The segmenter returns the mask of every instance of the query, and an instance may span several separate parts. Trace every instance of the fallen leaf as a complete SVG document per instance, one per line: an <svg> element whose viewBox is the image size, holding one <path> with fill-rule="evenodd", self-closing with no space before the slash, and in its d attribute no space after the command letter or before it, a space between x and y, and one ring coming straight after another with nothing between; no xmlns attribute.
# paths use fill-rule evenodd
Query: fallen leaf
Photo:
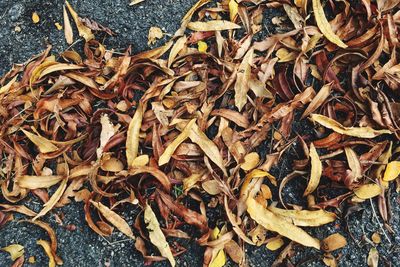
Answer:
<svg viewBox="0 0 400 267"><path fill-rule="evenodd" d="M108 142L115 134L118 127L115 127L110 120L109 116L106 114L102 114L100 121L102 128L100 135L100 144L99 149L98 147L96 151L97 155L97 159L100 159L102 155L104 147L105 147Z"/></svg>
<svg viewBox="0 0 400 267"><path fill-rule="evenodd" d="M136 238L135 237L130 227L126 221L119 215L101 203L90 200L90 202L94 207L98 209L101 214L112 224L120 231L126 235L130 238L134 240Z"/></svg>
<svg viewBox="0 0 400 267"><path fill-rule="evenodd" d="M40 19L40 18L37 12L33 12L32 15L32 20L34 24L35 24L39 23Z"/></svg>
<svg viewBox="0 0 400 267"><path fill-rule="evenodd" d="M157 39L159 39L163 38L164 35L162 31L159 27L153 27L155 26L151 27L150 27L148 35L148 45L154 45Z"/></svg>
<svg viewBox="0 0 400 267"><path fill-rule="evenodd" d="M176 263L168 243L160 227L160 225L155 214L149 205L146 205L146 206L144 210L144 222L145 220L146 227L149 232L149 237L152 244L156 246L160 252L162 256L167 258L172 266L176 266Z"/></svg>
<svg viewBox="0 0 400 267"><path fill-rule="evenodd" d="M70 13L72 17L73 18L78 30L79 36L83 37L85 40L87 42L95 38L90 28L86 27L81 21L78 15L72 7L67 0L65 2Z"/></svg>
<svg viewBox="0 0 400 267"><path fill-rule="evenodd" d="M187 28L193 31L216 31L229 30L242 28L240 26L232 22L224 20L210 20L212 21L203 22L199 21L195 22L189 22L187 26Z"/></svg>
<svg viewBox="0 0 400 267"><path fill-rule="evenodd" d="M287 218L295 225L300 226L307 226L312 227L319 226L330 223L336 220L337 216L333 213L321 209L319 210L289 210L281 209L271 206L267 209L276 215Z"/></svg>
<svg viewBox="0 0 400 267"><path fill-rule="evenodd" d="M244 157L244 164L243 162L240 166L242 170L248 171L254 169L259 164L260 160L260 158L257 152L253 152L248 154Z"/></svg>
<svg viewBox="0 0 400 267"><path fill-rule="evenodd" d="M53 152L58 150L58 147L53 144L47 139L41 136L37 135L34 134L23 129L20 130L31 140L32 144L33 143L36 145L41 153L48 153Z"/></svg>
<svg viewBox="0 0 400 267"><path fill-rule="evenodd" d="M130 4L128 5L132 6L140 3L146 1L144 0L131 0Z"/></svg>
<svg viewBox="0 0 400 267"><path fill-rule="evenodd" d="M345 135L363 138L374 138L377 136L384 134L391 134L391 130L376 130L370 127L346 127L341 124L338 122L328 117L322 115L316 114L311 114L311 119L316 122L327 128L331 129L336 132Z"/></svg>
<svg viewBox="0 0 400 267"><path fill-rule="evenodd" d="M51 247L48 241L39 239L37 242L38 245L42 246L42 247L44 250L49 259L49 263L48 266L51 267L55 267L56 265L56 263L52 252Z"/></svg>
<svg viewBox="0 0 400 267"><path fill-rule="evenodd" d="M265 228L270 231L276 232L281 235L286 237L298 243L308 247L313 247L319 250L320 246L319 241L311 236L300 228L290 223L266 209L260 204L256 200L249 198L246 203L247 203L247 210L250 215L252 219Z"/></svg>
<svg viewBox="0 0 400 267"><path fill-rule="evenodd" d="M378 267L379 259L379 254L378 250L374 247L372 247L369 252L368 254L367 263L369 267Z"/></svg>
<svg viewBox="0 0 400 267"><path fill-rule="evenodd" d="M138 153L140 137L139 138L140 128L142 123L143 115L144 110L146 105L141 103L138 106L132 119L130 122L127 133L126 146L126 152L127 162L128 166L132 166L132 164Z"/></svg>
<svg viewBox="0 0 400 267"><path fill-rule="evenodd" d="M282 247L284 245L284 241L281 237L277 237L267 242L266 247L268 250L275 251Z"/></svg>
<svg viewBox="0 0 400 267"><path fill-rule="evenodd" d="M346 240L342 235L338 233L335 233L327 237L321 241L321 248L325 251L330 252L344 247L347 245L347 241Z"/></svg>
<svg viewBox="0 0 400 267"><path fill-rule="evenodd" d="M33 189L44 188L48 188L60 182L64 177L60 175L52 175L38 176L24 175L17 178L16 183L22 188Z"/></svg>
<svg viewBox="0 0 400 267"><path fill-rule="evenodd" d="M315 147L313 143L312 142L310 146L310 150L311 168L310 179L303 195L306 196L310 194L315 191L319 184L322 173L322 164L318 154Z"/></svg>
<svg viewBox="0 0 400 267"><path fill-rule="evenodd" d="M342 48L346 48L347 46L333 31L326 17L321 3L320 0L312 0L312 4L314 12L315 19L319 28L324 36L331 42Z"/></svg>
<svg viewBox="0 0 400 267"><path fill-rule="evenodd" d="M17 244L12 244L6 247L1 248L1 250L2 250L9 253L12 261L14 261L18 258L24 255L24 246Z"/></svg>
<svg viewBox="0 0 400 267"><path fill-rule="evenodd" d="M64 28L64 33L66 41L68 44L72 44L73 42L73 32L69 18L67 11L64 4L63 8L63 12Z"/></svg>
<svg viewBox="0 0 400 267"><path fill-rule="evenodd" d="M355 195L360 198L363 199L367 199L375 197L381 194L382 193L382 189L380 185L373 183L368 183L370 184L365 184L355 189L354 190Z"/></svg>
<svg viewBox="0 0 400 267"><path fill-rule="evenodd" d="M185 35L181 37L175 42L175 43L171 49L168 59L168 67L170 67L176 57L179 53L185 46L187 41L187 37Z"/></svg>
<svg viewBox="0 0 400 267"><path fill-rule="evenodd" d="M306 117L319 108L330 95L333 82L330 83L325 85L319 90L319 91L310 103L306 109L303 113L301 117L301 119L302 119Z"/></svg>
<svg viewBox="0 0 400 267"><path fill-rule="evenodd" d="M230 20L233 22L238 13L238 3L234 0L230 0L229 3L229 8Z"/></svg>
<svg viewBox="0 0 400 267"><path fill-rule="evenodd" d="M238 72L235 85L234 87L235 91L235 105L238 109L240 112L244 106L247 102L247 94L250 88L249 86L249 82L251 73L251 67L253 59L254 52L254 48L250 48L243 58L243 59L240 65L239 64Z"/></svg>
<svg viewBox="0 0 400 267"><path fill-rule="evenodd" d="M206 42L202 41L198 41L197 46L198 44L198 51L201 53L206 53L208 48L208 46Z"/></svg>
<svg viewBox="0 0 400 267"><path fill-rule="evenodd" d="M387 164L383 177L383 181L391 181L397 178L400 174L400 161L392 161Z"/></svg>

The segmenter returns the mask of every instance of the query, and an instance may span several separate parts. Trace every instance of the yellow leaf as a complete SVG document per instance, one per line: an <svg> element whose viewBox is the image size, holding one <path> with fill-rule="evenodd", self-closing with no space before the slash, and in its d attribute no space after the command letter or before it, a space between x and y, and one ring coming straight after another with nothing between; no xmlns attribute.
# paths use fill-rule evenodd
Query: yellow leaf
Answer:
<svg viewBox="0 0 400 267"><path fill-rule="evenodd" d="M272 251L278 250L280 248L284 245L284 241L281 237L277 237L267 242L269 243L266 244L266 248Z"/></svg>
<svg viewBox="0 0 400 267"><path fill-rule="evenodd" d="M57 30L61 31L63 28L61 24L57 22L56 21L55 25L57 29Z"/></svg>
<svg viewBox="0 0 400 267"><path fill-rule="evenodd" d="M48 153L53 152L58 150L58 147L53 144L47 139L41 136L37 135L34 134L23 129L20 130L27 136L30 141L36 145L41 153Z"/></svg>
<svg viewBox="0 0 400 267"><path fill-rule="evenodd" d="M226 263L226 257L225 253L222 249L218 251L216 256L209 265L209 267L221 267L225 265Z"/></svg>
<svg viewBox="0 0 400 267"><path fill-rule="evenodd" d="M64 28L64 33L66 41L68 44L72 44L73 42L73 32L69 18L67 11L64 4L63 8L63 12Z"/></svg>
<svg viewBox="0 0 400 267"><path fill-rule="evenodd" d="M168 67L170 67L176 57L179 53L185 46L187 41L187 37L184 35L177 40L174 45L171 49L168 60Z"/></svg>
<svg viewBox="0 0 400 267"><path fill-rule="evenodd" d="M241 169L245 170L246 171L254 169L259 163L260 162L260 158L258 154L259 153L253 152L248 154L244 157L244 163L241 164Z"/></svg>
<svg viewBox="0 0 400 267"><path fill-rule="evenodd" d="M97 208L102 215L112 224L120 231L129 237L133 239L135 239L135 237L128 223L119 215L104 205L100 202L95 202L91 200L90 199L91 204L96 208Z"/></svg>
<svg viewBox="0 0 400 267"><path fill-rule="evenodd" d="M363 138L374 138L377 136L384 134L391 134L391 130L376 130L370 127L346 127L341 124L338 122L328 117L318 114L311 114L311 119L316 122L327 128L331 129L336 132L345 135Z"/></svg>
<svg viewBox="0 0 400 267"><path fill-rule="evenodd" d="M8 92L16 81L18 77L17 75L12 79L5 85L0 88L0 94L3 94Z"/></svg>
<svg viewBox="0 0 400 267"><path fill-rule="evenodd" d="M347 159L348 164L352 172L355 179L357 179L362 177L362 169L361 164L359 160L357 155L354 150L349 147L345 147L345 152Z"/></svg>
<svg viewBox="0 0 400 267"><path fill-rule="evenodd" d="M400 161L393 161L389 163L388 163L385 170L383 178L384 181L391 181L397 178L400 174Z"/></svg>
<svg viewBox="0 0 400 267"><path fill-rule="evenodd" d="M314 14L317 24L318 27L327 39L331 42L342 48L346 48L347 46L333 31L326 17L321 3L320 0L312 0L312 4L314 12Z"/></svg>
<svg viewBox="0 0 400 267"><path fill-rule="evenodd" d="M321 244L322 249L328 252L329 252L345 247L347 244L347 242L345 238L340 234L338 232L327 237L321 241L322 245Z"/></svg>
<svg viewBox="0 0 400 267"><path fill-rule="evenodd" d="M196 31L217 31L226 30L237 29L241 28L240 26L232 22L224 20L210 20L212 21L203 22L199 21L193 22L189 22L187 26L189 30Z"/></svg>
<svg viewBox="0 0 400 267"><path fill-rule="evenodd" d="M323 103L330 95L331 90L333 82L328 84L324 85L310 103L302 115L301 118L302 119L306 117L313 112L319 108Z"/></svg>
<svg viewBox="0 0 400 267"><path fill-rule="evenodd" d="M330 223L336 220L337 217L334 213L323 210L317 210L313 211L309 210L287 210L274 207L271 206L267 208L276 215L287 218L294 224L298 226L319 226Z"/></svg>
<svg viewBox="0 0 400 267"><path fill-rule="evenodd" d="M32 189L44 188L48 188L56 184L62 180L64 176L58 175L54 175L38 176L22 175L24 176L17 177L16 182L21 188Z"/></svg>
<svg viewBox="0 0 400 267"><path fill-rule="evenodd" d="M198 51L202 53L206 53L207 52L208 46L206 42L202 41L198 41L197 46L198 44Z"/></svg>
<svg viewBox="0 0 400 267"><path fill-rule="evenodd" d="M41 246L44 250L49 259L49 263L48 266L51 267L55 267L56 265L55 259L53 254L52 251L51 247L48 241L42 240L41 239L37 241L37 244Z"/></svg>
<svg viewBox="0 0 400 267"><path fill-rule="evenodd" d="M81 21L78 15L69 3L70 2L66 1L66 4L69 11L71 15L74 20L78 30L79 36L83 37L85 40L87 42L95 38L90 28L86 27Z"/></svg>
<svg viewBox="0 0 400 267"><path fill-rule="evenodd" d="M229 3L230 20L233 22L235 18L238 13L238 3L234 0L230 0Z"/></svg>
<svg viewBox="0 0 400 267"><path fill-rule="evenodd" d="M305 231L273 213L266 209L260 204L252 198L248 198L247 203L247 210L250 215L252 219L265 228L270 231L276 232L281 235L286 237L298 243L308 247L313 247L320 250L320 244L319 240L314 238L307 233Z"/></svg>
<svg viewBox="0 0 400 267"><path fill-rule="evenodd" d="M33 218L33 222L34 221L40 217L44 216L48 212L55 206L63 194L67 186L67 183L68 179L63 179L59 187L58 188L54 193L49 200L49 201L44 204L44 208Z"/></svg>
<svg viewBox="0 0 400 267"><path fill-rule="evenodd" d="M235 84L234 88L235 92L235 105L238 109L240 112L244 106L247 102L247 94L249 90L249 83L251 72L251 66L253 59L254 52L254 48L253 47L248 50L248 51L243 58L242 62L239 66Z"/></svg>
<svg viewBox="0 0 400 267"><path fill-rule="evenodd" d="M319 158L319 156L317 152L313 143L311 143L310 148L311 169L310 179L303 195L306 196L310 194L318 187L322 173L322 164Z"/></svg>
<svg viewBox="0 0 400 267"><path fill-rule="evenodd" d="M143 104L140 102L134 115L129 125L127 133L126 148L126 154L128 167L131 167L135 158L137 157L139 146L139 142L140 140L139 135L143 117L143 115L146 104Z"/></svg>
<svg viewBox="0 0 400 267"><path fill-rule="evenodd" d="M156 246L160 252L162 256L168 259L171 265L171 266L175 266L176 264L175 260L173 256L169 245L160 227L160 225L155 214L149 205L146 205L145 209L144 210L144 220L146 224L146 227L149 232L149 237L152 244Z"/></svg>
<svg viewBox="0 0 400 267"><path fill-rule="evenodd" d="M131 166L134 167L141 167L146 166L149 162L149 156L146 154L144 154L139 156L134 159Z"/></svg>
<svg viewBox="0 0 400 267"><path fill-rule="evenodd" d="M299 55L295 52L290 52L285 48L281 48L276 51L276 55L279 59L279 61L277 62L284 63L282 62L287 62L295 60L298 56Z"/></svg>
<svg viewBox="0 0 400 267"><path fill-rule="evenodd" d="M191 129L193 125L196 121L196 119L192 119L185 127L181 133L170 143L164 151L162 155L160 156L158 164L161 166L169 162L171 157L179 145L183 142L189 137Z"/></svg>
<svg viewBox="0 0 400 267"><path fill-rule="evenodd" d="M372 247L369 252L367 260L368 267L378 267L379 259L379 254L378 250L374 247Z"/></svg>
<svg viewBox="0 0 400 267"><path fill-rule="evenodd" d="M382 189L380 185L373 183L369 183L371 184L366 184L362 185L354 190L355 195L360 198L363 199L367 199L375 197L381 194L382 193Z"/></svg>
<svg viewBox="0 0 400 267"><path fill-rule="evenodd" d="M37 12L33 12L32 15L32 20L34 24L35 24L39 23L40 19L40 18Z"/></svg>
<svg viewBox="0 0 400 267"><path fill-rule="evenodd" d="M98 87L98 86L94 80L86 76L76 73L71 72L64 75L87 86L91 88L97 89Z"/></svg>
<svg viewBox="0 0 400 267"><path fill-rule="evenodd" d="M9 253L12 261L14 261L18 258L24 255L24 247L22 245L16 244L12 244L6 247L1 248L1 250L2 250Z"/></svg>
<svg viewBox="0 0 400 267"><path fill-rule="evenodd" d="M157 41L155 40L163 38L163 34L164 35L162 31L159 27L150 27L148 35L148 45L152 45Z"/></svg>

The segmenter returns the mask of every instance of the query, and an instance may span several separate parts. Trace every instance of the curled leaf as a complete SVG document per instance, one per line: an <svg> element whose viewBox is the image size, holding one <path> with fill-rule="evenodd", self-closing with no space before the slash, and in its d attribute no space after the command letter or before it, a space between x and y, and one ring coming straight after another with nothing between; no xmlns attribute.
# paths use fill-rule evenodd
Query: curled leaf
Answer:
<svg viewBox="0 0 400 267"><path fill-rule="evenodd" d="M321 241L321 248L325 251L330 252L344 247L348 244L347 243L346 239L340 234L338 232L327 237Z"/></svg>
<svg viewBox="0 0 400 267"><path fill-rule="evenodd" d="M255 200L250 197L247 201L247 210L253 220L268 230L275 232L305 246L309 247L320 248L320 242L316 239L311 236L300 228L288 222L284 219L278 216L266 209L260 204Z"/></svg>
<svg viewBox="0 0 400 267"><path fill-rule="evenodd" d="M341 124L338 122L328 117L318 114L312 114L311 119L316 122L327 128L331 129L336 132L340 134L357 137L364 138L374 138L377 136L384 134L391 134L391 130L376 130L370 127L346 127Z"/></svg>
<svg viewBox="0 0 400 267"><path fill-rule="evenodd" d="M9 253L12 261L14 261L18 258L24 255L24 247L22 245L16 244L12 244L6 247L1 248L1 250L2 250Z"/></svg>
<svg viewBox="0 0 400 267"><path fill-rule="evenodd" d="M355 189L354 190L355 195L360 198L363 199L367 199L375 197L381 194L382 193L382 189L380 185L373 183L368 183L370 184L365 184Z"/></svg>
<svg viewBox="0 0 400 267"><path fill-rule="evenodd" d="M188 29L195 31L214 31L229 30L242 28L240 26L232 22L224 20L210 20L212 21L203 22L199 21L195 22L189 22L187 26Z"/></svg>
<svg viewBox="0 0 400 267"><path fill-rule="evenodd" d="M51 247L48 241L39 239L41 240L36 241L38 242L36 243L41 246L44 250L49 259L49 263L48 266L51 267L55 267L56 265L55 259L51 249Z"/></svg>
<svg viewBox="0 0 400 267"><path fill-rule="evenodd" d="M304 196L306 196L312 193L318 187L322 173L322 164L318 154L315 147L313 143L311 143L310 148L311 169L311 172L309 181L306 190L305 188Z"/></svg>
<svg viewBox="0 0 400 267"><path fill-rule="evenodd" d="M41 136L37 135L34 134L23 129L20 130L38 147L38 148L41 153L48 153L53 152L58 150L58 147L53 144L47 139Z"/></svg>
<svg viewBox="0 0 400 267"><path fill-rule="evenodd" d="M149 205L146 205L146 206L144 210L144 220L146 224L146 227L149 232L149 237L151 242L157 247L161 254L163 256L167 258L172 266L176 266L176 263L168 243L160 227L160 225L155 214Z"/></svg>

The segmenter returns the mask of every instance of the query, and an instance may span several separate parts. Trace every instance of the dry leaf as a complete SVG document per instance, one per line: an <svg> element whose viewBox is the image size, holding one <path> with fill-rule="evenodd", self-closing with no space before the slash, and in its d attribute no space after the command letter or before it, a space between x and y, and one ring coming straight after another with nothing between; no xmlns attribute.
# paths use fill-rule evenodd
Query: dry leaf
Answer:
<svg viewBox="0 0 400 267"><path fill-rule="evenodd" d="M93 206L97 208L104 217L120 231L132 239L136 239L130 227L126 221L119 215L101 203L99 202L95 202L91 200L90 202Z"/></svg>
<svg viewBox="0 0 400 267"><path fill-rule="evenodd" d="M319 250L320 246L319 241L311 236L300 228L290 223L266 209L260 204L256 200L249 198L246 203L247 203L247 210L250 215L252 219L265 228L270 231L276 232L296 242L308 247L313 247Z"/></svg>
<svg viewBox="0 0 400 267"><path fill-rule="evenodd" d="M72 44L73 42L73 32L69 18L67 11L64 5L63 7L63 11L64 29L64 33L66 41L68 44Z"/></svg>
<svg viewBox="0 0 400 267"><path fill-rule="evenodd" d="M306 196L310 194L315 191L319 184L322 173L322 164L318 154L315 147L313 143L311 143L310 148L311 169L310 178L306 189L303 195Z"/></svg>
<svg viewBox="0 0 400 267"><path fill-rule="evenodd" d="M85 40L87 42L95 38L90 28L86 27L81 21L78 15L69 3L70 2L66 1L65 2L70 13L73 18L78 30L79 36L83 37Z"/></svg>
<svg viewBox="0 0 400 267"><path fill-rule="evenodd" d="M206 53L208 48L208 47L207 43L203 41L200 41L197 43L198 47L198 51L201 53Z"/></svg>
<svg viewBox="0 0 400 267"><path fill-rule="evenodd" d="M60 182L64 177L60 175L56 175L36 176L24 175L17 178L16 182L21 188L34 189L44 188L48 188Z"/></svg>
<svg viewBox="0 0 400 267"><path fill-rule="evenodd" d="M245 55L240 65L239 64L238 72L235 85L234 87L235 91L235 105L238 109L240 112L244 106L247 102L247 93L249 90L249 83L251 72L251 67L253 59L254 52L254 48L250 48L248 52Z"/></svg>
<svg viewBox="0 0 400 267"><path fill-rule="evenodd" d="M367 199L375 197L381 194L382 193L382 189L380 185L373 183L369 183L371 184L366 184L362 185L354 190L355 195L360 198L363 199Z"/></svg>
<svg viewBox="0 0 400 267"><path fill-rule="evenodd" d="M327 128L331 129L336 132L345 135L363 138L374 138L377 136L384 134L391 134L391 130L376 130L370 127L346 127L342 125L338 122L328 117L322 115L316 114L311 114L311 119L316 122Z"/></svg>
<svg viewBox="0 0 400 267"><path fill-rule="evenodd" d="M274 238L271 240L267 242L266 247L269 250L273 251L277 250L283 246L284 245L284 241L281 237L277 236L279 237Z"/></svg>
<svg viewBox="0 0 400 267"><path fill-rule="evenodd" d="M6 247L1 248L1 250L2 250L9 253L12 261L14 261L18 258L24 255L24 247L22 245L16 244L12 244Z"/></svg>
<svg viewBox="0 0 400 267"><path fill-rule="evenodd" d="M333 82L326 84L321 88L317 94L310 103L302 115L301 118L302 119L306 117L313 112L319 108L330 95Z"/></svg>
<svg viewBox="0 0 400 267"><path fill-rule="evenodd" d="M326 251L329 252L345 247L347 244L347 243L346 239L340 234L338 232L327 237L321 241L321 248Z"/></svg>
<svg viewBox="0 0 400 267"><path fill-rule="evenodd" d="M129 5L131 6L136 5L140 3L146 1L144 0L131 0L130 4Z"/></svg>
<svg viewBox="0 0 400 267"><path fill-rule="evenodd" d="M187 41L187 37L185 35L181 37L175 42L175 43L171 49L168 60L168 67L170 67L176 57L179 53L185 46Z"/></svg>
<svg viewBox="0 0 400 267"><path fill-rule="evenodd" d="M148 45L154 45L157 39L159 39L163 38L164 35L162 31L159 27L152 27L149 29L148 38Z"/></svg>
<svg viewBox="0 0 400 267"><path fill-rule="evenodd" d="M49 259L49 263L48 266L51 267L56 267L56 264L54 256L52 252L51 247L48 241L39 239L37 242L38 245L42 246L42 247L44 250Z"/></svg>
<svg viewBox="0 0 400 267"><path fill-rule="evenodd" d="M378 267L379 259L379 254L378 250L374 247L372 247L369 252L367 260L368 267Z"/></svg>
<svg viewBox="0 0 400 267"><path fill-rule="evenodd" d="M352 172L354 179L357 180L362 177L362 167L358 157L354 150L349 147L345 147L345 152L348 163L349 166Z"/></svg>
<svg viewBox="0 0 400 267"><path fill-rule="evenodd" d="M58 147L53 144L47 139L41 136L37 135L34 134L23 129L20 130L38 147L38 148L41 153L48 153L53 152L58 150Z"/></svg>
<svg viewBox="0 0 400 267"><path fill-rule="evenodd" d="M317 23L318 27L327 39L331 42L342 48L346 48L347 46L333 31L326 17L321 3L320 0L312 0L312 4L314 12L315 19Z"/></svg>
<svg viewBox="0 0 400 267"><path fill-rule="evenodd" d="M99 149L98 147L96 151L97 155L97 159L100 159L102 155L104 147L109 142L110 138L114 136L118 128L114 126L110 120L108 115L106 114L102 114L100 121L102 128L100 135L100 144Z"/></svg>
<svg viewBox="0 0 400 267"><path fill-rule="evenodd" d="M321 209L313 211L309 210L289 210L281 209L271 206L267 209L275 214L288 219L294 224L298 226L307 226L312 227L319 226L330 223L336 220L337 218L335 214Z"/></svg>
<svg viewBox="0 0 400 267"><path fill-rule="evenodd" d="M40 217L44 216L48 212L55 206L62 196L67 186L67 183L68 179L63 179L60 185L56 191L54 193L49 200L49 201L44 204L44 208L32 219L34 221Z"/></svg>
<svg viewBox="0 0 400 267"><path fill-rule="evenodd" d="M34 24L35 24L39 23L40 19L40 18L37 12L33 12L32 15L32 20Z"/></svg>
<svg viewBox="0 0 400 267"><path fill-rule="evenodd" d="M176 264L175 260L172 254L171 250L167 241L162 231L161 230L160 225L155 214L149 205L146 205L145 209L144 210L144 222L145 220L146 227L149 232L149 237L152 244L156 246L160 252L162 256L168 259L171 265L171 266L175 266Z"/></svg>
<svg viewBox="0 0 400 267"><path fill-rule="evenodd" d="M254 169L259 164L260 160L260 158L257 152L253 152L248 154L244 157L244 164L243 162L240 166L242 170L248 171Z"/></svg>
<svg viewBox="0 0 400 267"><path fill-rule="evenodd" d="M187 26L187 28L193 31L203 31L201 32L208 31L216 31L229 30L242 28L240 26L232 22L224 20L210 20L212 21L203 22L199 21L195 22L189 22Z"/></svg>
<svg viewBox="0 0 400 267"><path fill-rule="evenodd" d="M160 156L158 164L161 166L169 162L172 156L179 145L186 140L189 136L193 125L196 121L196 119L192 119L185 127L182 131L167 147L164 151L162 155Z"/></svg>
<svg viewBox="0 0 400 267"><path fill-rule="evenodd" d="M236 15L237 17L238 11L238 3L234 0L230 0L229 3L229 9L230 19L233 23L234 22Z"/></svg>
<svg viewBox="0 0 400 267"><path fill-rule="evenodd" d="M140 139L139 135L143 117L143 113L146 105L141 103L140 102L135 113L129 125L127 133L126 146L126 153L128 168L130 165L131 167L133 162L137 156L139 147L139 143Z"/></svg>
<svg viewBox="0 0 400 267"><path fill-rule="evenodd" d="M383 181L391 181L397 178L400 174L400 161L391 161L393 162L389 162L386 167L383 178Z"/></svg>

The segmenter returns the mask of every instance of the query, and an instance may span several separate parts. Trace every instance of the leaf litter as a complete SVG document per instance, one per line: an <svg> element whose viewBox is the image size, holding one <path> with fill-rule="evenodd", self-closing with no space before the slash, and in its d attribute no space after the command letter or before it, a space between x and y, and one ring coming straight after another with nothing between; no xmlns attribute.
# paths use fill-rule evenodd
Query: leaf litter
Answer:
<svg viewBox="0 0 400 267"><path fill-rule="evenodd" d="M365 200L376 201L386 228L391 229L387 218L391 210L385 199L393 185L399 186L400 164L398 143L400 128L399 98L400 70L398 63L398 27L400 20L399 1L362 1L362 5L348 1L249 1L222 0L216 4L206 0L199 0L185 15L178 30L166 45L132 56L129 49L122 55L107 50L95 37L97 31L113 35L112 30L88 18L81 18L67 0L63 9L65 41L72 45L74 39L70 16L85 43L82 55L69 49L60 58L50 55L50 48L20 67L16 66L0 80L0 125L1 177L0 228L11 220L14 212L30 217L27 221L45 229L51 241L38 240L49 258L49 266L63 265L57 253L57 239L54 231L46 222L46 215L75 200L85 202L85 217L89 227L99 235L108 236L116 229L135 241L135 248L141 252L147 264L166 259L175 267L176 257L187 250L177 241L190 238L205 247L204 266L223 266L229 257L241 266L246 264L245 243L263 245L271 251L282 250L275 263L290 262L294 243L323 251L322 261L329 266L336 266L339 258L330 253L346 246L348 240L338 232L318 240L305 227L317 227L334 222L343 215L343 203L353 208ZM287 28L262 40L253 38L262 27L262 12L270 8L282 8L287 16ZM308 205L284 204L281 189L300 176L304 177L302 198ZM283 154L294 151L290 174L284 178L274 176L269 172L281 166ZM23 245L12 244L1 249L10 253L15 264L24 264ZM39 196L44 208L36 212L20 204L31 197L29 193ZM133 224L122 215L129 204L142 210ZM167 35L157 27L150 27L149 46ZM380 256L374 246L366 257L368 266L377 266ZM296 132L295 125L299 114L301 123L313 126L313 131L305 134ZM217 207L223 212L216 226L206 211ZM265 156L258 148L270 143ZM34 23L41 21L36 12L31 16ZM144 1L131 1L131 5L139 4ZM285 24L285 18L280 18L279 25ZM156 248L161 256L151 253ZM194 229L187 233L186 225Z"/></svg>

